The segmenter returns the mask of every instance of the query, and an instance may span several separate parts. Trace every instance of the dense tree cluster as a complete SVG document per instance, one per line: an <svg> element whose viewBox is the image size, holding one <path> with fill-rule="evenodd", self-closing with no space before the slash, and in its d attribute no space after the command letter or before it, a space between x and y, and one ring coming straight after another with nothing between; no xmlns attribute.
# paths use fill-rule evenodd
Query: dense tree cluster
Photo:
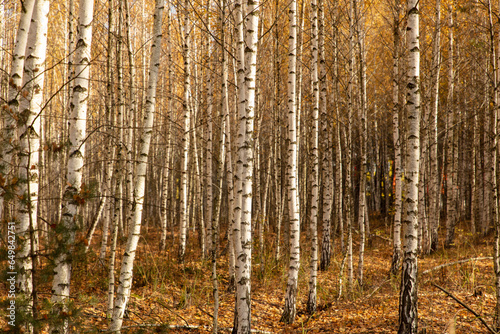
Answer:
<svg viewBox="0 0 500 334"><path fill-rule="evenodd" d="M193 245L211 260L214 304L213 331L217 332L218 270L229 270L229 288L235 291L234 333L250 333L252 261L263 264L265 251L288 260L288 274L281 321L292 324L296 318L297 284L300 265L309 267L308 313L317 312L317 270L329 271L334 245L338 244L344 259L340 273L332 273L348 291L364 284L364 251L372 239L370 218L392 225L393 255L386 272L401 276L399 333L417 333L417 257L454 245L456 226L461 223L466 233L497 236L493 253L497 287L496 328L500 328L500 220L498 188L500 77L500 3L444 0L427 1L301 0L288 1L132 0L14 0L0 1L1 127L0 158L0 207L3 233L15 221L16 230L17 289L24 314L18 325L28 332L37 331L37 270L53 270L50 332L69 333L72 262L93 249L108 269L108 314L111 331L120 331L131 292L135 255L144 224L161 233L158 252L174 246L181 264ZM228 244L229 268L218 268L219 247ZM300 257L304 248L310 248L311 258ZM354 254L357 250L359 262L355 271ZM123 255L116 252L122 241Z"/></svg>

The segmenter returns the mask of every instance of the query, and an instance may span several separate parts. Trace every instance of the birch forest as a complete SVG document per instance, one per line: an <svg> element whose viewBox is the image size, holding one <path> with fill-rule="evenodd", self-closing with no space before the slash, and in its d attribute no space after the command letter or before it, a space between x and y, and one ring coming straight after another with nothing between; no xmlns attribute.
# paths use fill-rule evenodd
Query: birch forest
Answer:
<svg viewBox="0 0 500 334"><path fill-rule="evenodd" d="M500 1L471 0L0 0L0 331L7 333L362 333L500 333Z"/></svg>

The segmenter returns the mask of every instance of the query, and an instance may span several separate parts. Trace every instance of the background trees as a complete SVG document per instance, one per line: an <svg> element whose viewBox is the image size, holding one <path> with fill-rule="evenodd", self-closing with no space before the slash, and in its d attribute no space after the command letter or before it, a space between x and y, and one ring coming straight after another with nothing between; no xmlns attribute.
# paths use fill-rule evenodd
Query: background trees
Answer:
<svg viewBox="0 0 500 334"><path fill-rule="evenodd" d="M3 218L18 221L18 237L27 248L18 254L21 263L29 247L43 270L55 270L52 302L59 303L69 296L71 260L81 261L80 245L87 246L88 257L99 249L101 264L114 275L113 253L128 280L133 270L129 260L139 239L139 225L146 236L161 235L161 255L178 248L181 262L201 248L203 256L210 250L217 268L217 252L230 254L229 272L236 277L239 331L250 330L250 287L252 267L263 274L267 265L290 266L283 320L293 323L297 296L305 295L297 288L300 264L299 251L312 251L310 274L310 313L321 301L315 301L319 239L321 252L320 269L336 278L347 275L348 297L365 284L363 253L374 239L372 224L384 226L384 233L393 240L392 274L398 274L401 261L401 243L411 226L415 244L402 249L414 259L418 248L427 254L454 245L454 232L487 235L498 223L497 171L498 63L499 8L497 3L421 2L420 124L414 124L411 95L405 97L411 52L402 43L411 39L406 28L412 21L399 2L387 1L250 2L170 1L163 22L153 22L154 4L146 1L52 1L47 23L47 58L42 66L30 64L27 57L43 38L31 32L33 8L43 1L2 1L0 39L2 131L0 180ZM40 253L27 242L28 219L33 240L40 240ZM20 284L29 281L28 268L20 278ZM153 86L148 68L158 72ZM413 219L418 201L418 227ZM120 316L114 316L113 325L117 330ZM258 252L252 252L252 242L259 243ZM401 221L407 226L399 238ZM122 276L119 288L128 288ZM411 140L422 138L420 148ZM414 193L417 182L420 195Z"/></svg>

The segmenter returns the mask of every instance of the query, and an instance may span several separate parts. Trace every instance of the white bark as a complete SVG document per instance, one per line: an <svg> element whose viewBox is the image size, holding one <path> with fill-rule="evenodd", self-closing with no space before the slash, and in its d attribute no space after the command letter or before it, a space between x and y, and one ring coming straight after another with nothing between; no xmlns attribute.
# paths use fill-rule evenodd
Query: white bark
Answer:
<svg viewBox="0 0 500 334"><path fill-rule="evenodd" d="M52 302L57 305L55 311L59 312L69 299L71 274L71 258L70 254L75 238L78 209L84 200L79 193L81 189L85 151L87 109L89 92L93 12L94 0L81 0L79 8L78 33L75 54L75 76L70 109L71 113L69 121L69 152L67 164L66 185L64 196L65 207L63 208L61 241L59 247L58 255L55 260L54 277L52 285ZM61 333L69 331L67 319L60 328L51 330L57 330Z"/></svg>
<svg viewBox="0 0 500 334"><path fill-rule="evenodd" d="M401 223L402 201L402 185L401 178L402 174L401 167L401 143L399 129L399 113L400 109L399 98L399 65L400 29L399 25L400 17L400 11L399 0L394 1L393 35L394 39L393 62L393 120L393 138L395 157L394 163L395 183L394 211L393 236L393 253L391 267L391 274L396 275L399 270L401 259Z"/></svg>
<svg viewBox="0 0 500 334"><path fill-rule="evenodd" d="M320 270L324 271L328 269L330 262L332 249L331 245L332 233L332 229L331 214L333 202L333 189L332 166L332 150L330 144L330 125L331 121L328 117L327 102L326 69L325 52L324 11L324 0L318 0L318 40L319 74L319 88L320 92L319 99L319 114L321 118L321 139L323 156L321 165L323 192L323 210L322 214L323 226L323 235L321 257Z"/></svg>
<svg viewBox="0 0 500 334"><path fill-rule="evenodd" d="M130 232L127 241L121 267L118 290L117 291L111 324L109 330L113 332L119 331L122 325L124 312L130 295L132 285L133 265L140 234L142 216L145 192L145 184L149 150L152 136L156 98L156 91L160 61L162 33L162 19L164 7L164 0L157 0L155 7L153 33L154 38L151 48L151 54L147 93L143 129L140 142L140 151L138 156L137 171L134 188L134 218L130 227Z"/></svg>
<svg viewBox="0 0 500 334"><path fill-rule="evenodd" d="M188 11L189 1L185 2L184 32L183 48L184 64L184 95L183 108L184 110L183 121L182 156L181 161L181 180L180 203L180 236L179 261L183 263L185 254L186 247L188 216L187 199L188 201L188 157L190 141L190 125L191 121L190 100L191 92L190 75L190 37L191 31Z"/></svg>
<svg viewBox="0 0 500 334"><path fill-rule="evenodd" d="M354 98L353 94L354 76L354 16L355 0L350 0L349 19L349 58L348 56L349 68L348 95L347 135L346 170L346 190L345 194L347 203L346 208L347 232L348 236L347 241L348 280L349 289L351 289L353 285L353 265L352 242L352 223L353 219L352 214L353 206L352 175L351 177L352 165L352 126L353 106Z"/></svg>
<svg viewBox="0 0 500 334"><path fill-rule="evenodd" d="M296 69L297 27L297 16L296 14L297 4L296 0L292 0L289 9L289 29L288 72L288 163L287 167L288 185L288 203L290 226L289 233L290 253L290 257L287 286L285 298L285 304L281 319L284 323L293 323L296 315L296 307L298 275L300 264L300 212L298 190L298 177L297 160L298 156L297 147L297 132L296 113L297 109L296 90Z"/></svg>
<svg viewBox="0 0 500 334"><path fill-rule="evenodd" d="M27 93L21 101L21 119L23 123L19 130L20 138L19 155L20 159L18 195L20 199L18 211L17 238L19 242L19 250L16 254L18 258L18 274L17 279L20 295L27 299L28 303L24 311L32 316L33 298L33 265L32 256L35 256L38 249L38 233L37 214L39 191L39 158L41 127L41 115L44 101L43 99L47 38L48 16L50 4L48 0L37 0L33 12L29 34L29 43L26 52L25 72L24 79L26 83L24 88ZM30 332L34 331L32 326L28 324L24 329Z"/></svg>
<svg viewBox="0 0 500 334"><path fill-rule="evenodd" d="M316 286L317 282L318 260L318 252L317 227L319 200L318 187L319 189L319 158L318 154L319 138L319 90L318 67L318 6L316 0L311 0L311 28L312 34L311 38L312 66L312 71L311 75L313 100L312 107L312 116L313 124L312 135L313 139L312 144L312 155L311 159L312 169L312 182L311 189L312 193L311 202L311 217L310 225L311 251L310 270L309 289L307 305L307 310L308 314L312 314L316 312L317 305Z"/></svg>
<svg viewBox="0 0 500 334"><path fill-rule="evenodd" d="M447 186L447 216L446 214L447 219L446 223L447 231L445 243L445 247L448 247L452 245L454 241L455 227L457 222L456 207L458 183L457 172L458 163L456 162L455 155L459 155L455 146L455 136L459 137L454 130L457 118L455 114L454 97L454 65L453 56L454 52L453 45L453 15L450 9L449 18L449 44L448 67L448 90L447 131Z"/></svg>
<svg viewBox="0 0 500 334"><path fill-rule="evenodd" d="M174 111L173 108L173 98L172 94L173 76L172 48L171 41L171 19L170 10L167 10L167 58L168 80L168 91L167 95L168 103L168 115L167 119L168 125L166 165L163 171L164 174L163 179L163 186L162 195L163 197L161 222L162 226L162 232L160 242L160 251L164 251L166 247L167 228L168 210L168 186L170 178L170 164L172 148L171 137L172 139L172 116ZM170 1L167 1L167 8L170 8Z"/></svg>
<svg viewBox="0 0 500 334"><path fill-rule="evenodd" d="M237 50L238 69L239 119L237 172L236 185L237 193L234 229L234 242L236 257L236 315L233 333L250 333L251 323L251 302L250 298L251 288L250 280L251 274L251 235L253 166L254 152L253 141L255 106L256 66L259 15L258 15L259 1L249 0L246 4L246 15L244 15L242 3L238 1L235 6L236 14L238 52ZM246 16L246 32L243 31L243 16Z"/></svg>
<svg viewBox="0 0 500 334"><path fill-rule="evenodd" d="M106 98L105 102L106 112L106 122L108 123L107 132L109 138L111 138L113 129L111 125L115 123L113 112L112 100L113 90L113 73L112 68L113 46L113 35L111 32L114 24L113 17L113 0L108 0L108 26L107 47L106 70ZM107 160L105 163L106 167L106 171L105 175L106 181L104 198L111 197L112 191L112 184L115 160L116 145L108 145L106 154ZM103 224L100 253L99 257L101 261L104 261L106 257L110 223L112 215L113 205L109 204L109 214L106 216Z"/></svg>
<svg viewBox="0 0 500 334"><path fill-rule="evenodd" d="M498 127L500 119L500 114L499 105L500 101L499 80L499 68L500 60L495 52L494 27L492 17L492 7L491 0L488 0L488 6L490 45L490 54L493 73L492 78L492 83L494 91L493 100L493 107L492 112L493 114L492 125L491 162L490 172L491 181L487 180L491 183L492 198L491 198L493 207L492 210L495 232L493 261L495 277L496 303L494 312L495 316L495 324L496 330L500 329L500 226L498 200L499 191L497 178L499 150L498 145ZM489 220L485 223L489 226Z"/></svg>
<svg viewBox="0 0 500 334"><path fill-rule="evenodd" d="M206 152L206 159L204 159L206 164L205 178L206 196L206 208L203 209L206 213L205 219L207 226L206 245L207 251L209 254L213 251L212 249L213 229L212 224L214 203L213 202L214 193L212 181L213 181L213 116L212 118L213 110L213 85L211 75L211 67L208 63L209 70L207 72L207 110L206 121L208 124L208 130L206 134L206 143L207 147Z"/></svg>
<svg viewBox="0 0 500 334"><path fill-rule="evenodd" d="M169 116L166 121L168 122L167 129L166 148L165 167L163 168L162 183L162 189L161 194L162 198L161 205L161 232L159 250L161 251L165 251L166 247L167 232L168 224L168 197L170 175L170 166L172 147L172 122ZM168 111L170 115L173 113L172 104L172 99L168 96L169 102L169 107ZM168 85L171 87L171 84Z"/></svg>
<svg viewBox="0 0 500 334"><path fill-rule="evenodd" d="M420 60L419 31L419 9L418 0L408 0L407 15L408 19L407 28L408 67L407 80L407 134L406 138L407 146L405 182L406 186L406 213L403 223L403 233L404 237L400 300L399 311L399 334L417 334L417 267L418 231L418 193L420 146Z"/></svg>
<svg viewBox="0 0 500 334"><path fill-rule="evenodd" d="M130 226L133 219L133 212L132 208L133 202L133 195L134 160L133 154L134 140L134 123L138 116L137 113L137 99L136 76L135 53L132 43L130 11L129 0L124 0L126 39L127 53L129 64L129 80L128 84L130 101L128 107L128 122L131 126L129 127L126 135L126 139L123 144L126 151L126 159L124 180L126 188L126 200L124 219L125 226Z"/></svg>
<svg viewBox="0 0 500 334"><path fill-rule="evenodd" d="M438 244L439 213L440 191L438 157L438 131L437 127L438 117L439 91L440 71L441 67L440 54L440 39L441 31L440 12L441 0L436 0L435 15L435 28L432 53L432 75L431 112L429 118L429 132L430 160L431 170L429 184L429 195L430 199L429 218L429 223L431 227L431 251L437 250Z"/></svg>
<svg viewBox="0 0 500 334"><path fill-rule="evenodd" d="M9 77L9 82L7 99L7 103L3 108L2 113L3 123L1 131L0 162L0 175L7 179L11 177L11 166L16 144L15 140L16 136L16 120L19 109L20 98L23 88L23 71L25 59L25 53L28 40L28 36L35 0L27 0L22 4L20 19L14 49L12 53L11 71ZM9 218L3 216L5 189L0 192L0 210L1 218Z"/></svg>
<svg viewBox="0 0 500 334"><path fill-rule="evenodd" d="M359 262L358 263L358 282L361 287L363 285L364 253L366 234L370 231L365 231L365 227L368 227L368 219L366 203L366 190L367 150L368 133L367 130L367 113L366 70L366 57L364 35L364 2L361 0L359 8L356 12L357 22L358 47L360 66L359 82L361 107L361 157L360 180L358 219L358 224L360 231Z"/></svg>

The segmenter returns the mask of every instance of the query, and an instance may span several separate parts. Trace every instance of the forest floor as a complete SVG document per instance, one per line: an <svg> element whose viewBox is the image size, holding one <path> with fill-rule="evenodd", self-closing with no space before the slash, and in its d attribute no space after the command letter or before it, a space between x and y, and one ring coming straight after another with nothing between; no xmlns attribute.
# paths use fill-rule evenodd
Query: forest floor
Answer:
<svg viewBox="0 0 500 334"><path fill-rule="evenodd" d="M275 238L268 238L266 245L268 251L262 264L256 245L254 251L252 282L252 328L261 333L391 333L397 332L400 277L389 277L388 273L392 251L389 228L382 225L372 227L371 245L366 248L365 257L364 284L361 288L357 283L348 291L346 284L347 266L344 267L342 294L339 298L339 274L343 258L337 245L334 250L331 267L325 272L318 272L318 310L312 317L306 314L309 271L309 244L305 236L302 241L302 264L300 268L296 323L288 326L280 322L287 277L286 259L274 260L273 253ZM128 315L124 322L124 333L209 333L212 327L213 302L210 260L201 259L195 236L187 242L197 245L188 250L185 263L181 265L176 262L176 248L169 239L170 250L158 253L158 232L144 229L136 259L132 293L128 306ZM486 327L469 311L437 288L434 284L441 286L475 311L489 324L493 324L493 308L496 303L492 260L483 259L454 264L437 269L438 265L454 263L459 260L492 256L493 250L493 237L476 238L458 227L455 247L440 250L432 255L419 257L418 296L419 332L427 333L488 333ZM108 275L106 268L92 252L75 265L73 273L72 294L77 311L73 315L73 328L76 333L98 332L107 328L106 308ZM218 262L220 297L219 324L220 332L229 333L233 323L234 293L228 292L227 240L222 240L221 257ZM8 329L6 322L6 280L0 288L0 331ZM40 305L50 296L50 279L41 278L38 289ZM357 277L358 245L355 241L354 272ZM41 307L40 318L48 318L50 314ZM98 243L99 235L93 239ZM7 265L1 261L3 269Z"/></svg>

